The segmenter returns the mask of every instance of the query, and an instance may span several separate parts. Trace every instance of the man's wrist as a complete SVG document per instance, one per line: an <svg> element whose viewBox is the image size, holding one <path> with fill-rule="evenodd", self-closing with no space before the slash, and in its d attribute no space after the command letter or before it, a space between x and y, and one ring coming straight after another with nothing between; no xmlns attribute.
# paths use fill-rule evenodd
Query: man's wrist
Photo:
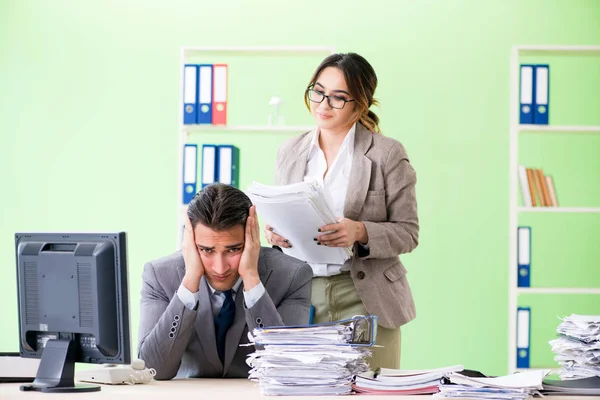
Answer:
<svg viewBox="0 0 600 400"><path fill-rule="evenodd" d="M244 291L248 291L252 289L261 282L259 278L258 273L253 273L251 274L247 274L244 276L242 278L244 286Z"/></svg>
<svg viewBox="0 0 600 400"><path fill-rule="evenodd" d="M192 293L196 293L199 289L199 285L201 277L202 276L193 275L186 273L182 281L182 285L188 290Z"/></svg>
<svg viewBox="0 0 600 400"><path fill-rule="evenodd" d="M185 305L185 307L191 310L196 310L198 302L199 294L198 292L193 293L188 290L182 283L177 290L176 294L179 298L181 302Z"/></svg>
<svg viewBox="0 0 600 400"><path fill-rule="evenodd" d="M262 297L265 293L265 289L263 284L260 282L255 286L249 290L244 289L244 300L246 308L249 309L253 307Z"/></svg>

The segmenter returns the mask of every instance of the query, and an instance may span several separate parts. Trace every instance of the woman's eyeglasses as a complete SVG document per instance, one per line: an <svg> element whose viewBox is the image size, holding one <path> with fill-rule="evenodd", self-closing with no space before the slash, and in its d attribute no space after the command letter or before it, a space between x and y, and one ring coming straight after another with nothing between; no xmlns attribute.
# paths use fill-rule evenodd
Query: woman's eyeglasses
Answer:
<svg viewBox="0 0 600 400"><path fill-rule="evenodd" d="M333 95L326 95L322 92L318 90L314 90L313 88L308 88L307 91L308 99L313 102L317 103L321 103L326 97L328 102L328 103L331 108L339 109L343 109L346 103L356 101L353 99L349 100L339 96Z"/></svg>

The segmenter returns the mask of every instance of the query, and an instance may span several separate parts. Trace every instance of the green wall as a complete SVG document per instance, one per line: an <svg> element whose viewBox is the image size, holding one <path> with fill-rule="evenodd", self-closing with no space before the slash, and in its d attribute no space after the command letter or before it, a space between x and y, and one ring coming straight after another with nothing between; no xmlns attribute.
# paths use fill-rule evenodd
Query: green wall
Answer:
<svg viewBox="0 0 600 400"><path fill-rule="evenodd" d="M13 236L16 231L100 231L121 230L128 231L133 348L136 352L142 263L174 251L179 190L177 171L177 128L179 120L179 50L181 45L325 45L362 54L372 63L378 73L383 133L404 143L418 174L418 195L421 230L419 247L404 259L417 304L418 318L402 329L402 367L425 368L461 363L494 375L507 372L509 55L512 44L600 44L600 3L590 0L470 1L466 0L282 1L148 1L4 0L0 2L0 248L0 351L18 351L18 337ZM265 124L269 97L275 93L284 96L283 114L290 125L312 123L302 104L302 90L321 57L227 59L222 57L197 60L230 62L230 124ZM600 215L543 215L525 216L518 222L534 226L534 285L600 286L596 244L600 229ZM600 187L598 183L600 139L597 135L524 135L518 161L552 172L562 205L600 206ZM551 123L583 123L600 125L600 58L578 57L569 60L551 59ZM276 147L290 134L221 133L193 135L194 143L232 143L241 147L241 184L244 189L254 180L272 183ZM547 341L553 337L558 316L576 311L600 314L598 297L538 297L519 301L534 306L533 363L552 363Z"/></svg>

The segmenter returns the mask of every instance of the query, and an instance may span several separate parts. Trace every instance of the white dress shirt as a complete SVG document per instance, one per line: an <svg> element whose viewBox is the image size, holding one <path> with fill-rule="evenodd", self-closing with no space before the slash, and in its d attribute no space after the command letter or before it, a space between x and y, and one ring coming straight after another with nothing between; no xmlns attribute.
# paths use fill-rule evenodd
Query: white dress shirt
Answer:
<svg viewBox="0 0 600 400"><path fill-rule="evenodd" d="M181 283L176 293L182 302L188 309L195 310L199 301L199 291L192 293ZM244 291L244 301L247 309L255 305L265 292L264 285L260 282L249 291ZM211 298L211 305L214 316L218 315L221 309L225 299L225 294L221 291L216 290L207 282L208 285L211 291L210 300ZM242 283L242 279L240 276L233 287L233 299L235 300L239 289Z"/></svg>
<svg viewBox="0 0 600 400"><path fill-rule="evenodd" d="M316 180L325 187L333 203L332 205L336 218L344 216L344 207L347 189L349 181L353 155L354 151L354 143L356 127L356 122L350 129L343 141L336 157L328 169L325 156L319 145L319 139L320 131L318 127L313 131L313 135L310 147L304 179ZM340 272L348 269L339 264L322 264L310 263L314 276L331 276L339 274ZM315 232L315 238L322 233ZM325 170L327 172L324 178Z"/></svg>

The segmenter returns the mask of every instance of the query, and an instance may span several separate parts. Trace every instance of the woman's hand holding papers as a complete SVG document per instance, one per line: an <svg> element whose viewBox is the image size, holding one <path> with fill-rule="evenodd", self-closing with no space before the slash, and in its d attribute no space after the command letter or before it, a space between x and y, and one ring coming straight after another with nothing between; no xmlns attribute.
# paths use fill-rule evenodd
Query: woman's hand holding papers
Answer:
<svg viewBox="0 0 600 400"><path fill-rule="evenodd" d="M238 270L239 275L241 276L244 284L244 290L248 291L257 285L260 281L258 271L258 262L260 250L260 243L259 226L257 218L255 206L254 205L250 207L249 214L246 221L245 234L245 239L244 248L242 253Z"/></svg>
<svg viewBox="0 0 600 400"><path fill-rule="evenodd" d="M198 249L195 242L194 233L190 219L186 216L186 220L183 238L182 251L186 271L182 283L186 289L193 293L197 292L201 278L204 274L204 267L202 263Z"/></svg>
<svg viewBox="0 0 600 400"><path fill-rule="evenodd" d="M273 232L273 228L269 225L265 225L265 236L267 240L268 243L272 245L287 248L291 248L292 246L288 240L282 236L277 234Z"/></svg>
<svg viewBox="0 0 600 400"><path fill-rule="evenodd" d="M363 223L359 221L354 221L347 218L338 218L338 223L325 225L320 228L318 232L330 232L315 237L317 244L332 247L351 247L357 241L364 245L368 243L368 235L365 227Z"/></svg>

